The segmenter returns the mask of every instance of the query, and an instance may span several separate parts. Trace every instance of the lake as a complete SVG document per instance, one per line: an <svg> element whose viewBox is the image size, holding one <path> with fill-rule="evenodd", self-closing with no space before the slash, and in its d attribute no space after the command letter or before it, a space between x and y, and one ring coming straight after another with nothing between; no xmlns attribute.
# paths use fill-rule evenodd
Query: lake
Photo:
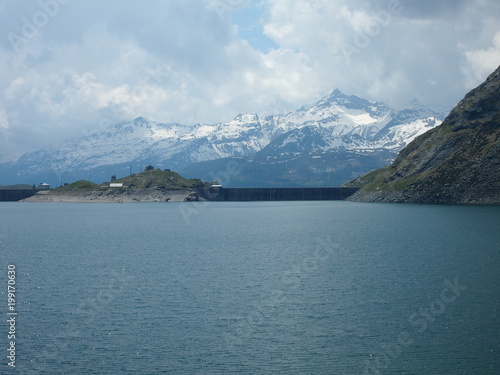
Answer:
<svg viewBox="0 0 500 375"><path fill-rule="evenodd" d="M8 360L11 327L8 306L15 307L15 360L17 374L449 374L500 374L500 207L375 204L324 201L318 202L218 202L108 204L0 203L0 315L0 347L3 353L0 365L0 373L14 373ZM9 264L15 271L15 301L9 306L7 288Z"/></svg>

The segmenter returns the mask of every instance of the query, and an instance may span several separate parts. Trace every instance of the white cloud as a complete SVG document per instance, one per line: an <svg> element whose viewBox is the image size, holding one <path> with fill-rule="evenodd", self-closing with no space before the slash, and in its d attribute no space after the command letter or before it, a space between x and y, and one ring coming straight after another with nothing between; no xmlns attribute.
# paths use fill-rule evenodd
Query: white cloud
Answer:
<svg viewBox="0 0 500 375"><path fill-rule="evenodd" d="M489 48L469 51L464 51L469 65L464 71L468 79L467 82L470 87L477 84L484 80L484 78L497 68L500 64L500 31L493 36L492 44Z"/></svg>
<svg viewBox="0 0 500 375"><path fill-rule="evenodd" d="M336 0L308 2L297 0L274 0L268 2L269 12L264 29L268 36L290 49L306 54L309 66L316 70L316 79L301 84L314 84L318 92L324 92L333 87L339 87L345 91L385 101L395 106L402 106L415 96L423 102L453 106L470 87L471 82L463 77L463 51L456 46L461 43L469 48L484 42L484 37L500 29L497 20L500 15L500 8L495 1L480 0L444 1L437 5L432 1L414 2L391 0L378 3L378 7L372 2L361 0L346 1ZM482 33L482 38L477 37L476 33ZM483 73L478 73L479 77L485 78ZM496 60L491 54L489 60ZM490 68L494 64L484 64Z"/></svg>
<svg viewBox="0 0 500 375"><path fill-rule="evenodd" d="M0 108L0 129L8 129L9 127L9 123L6 111L2 108Z"/></svg>

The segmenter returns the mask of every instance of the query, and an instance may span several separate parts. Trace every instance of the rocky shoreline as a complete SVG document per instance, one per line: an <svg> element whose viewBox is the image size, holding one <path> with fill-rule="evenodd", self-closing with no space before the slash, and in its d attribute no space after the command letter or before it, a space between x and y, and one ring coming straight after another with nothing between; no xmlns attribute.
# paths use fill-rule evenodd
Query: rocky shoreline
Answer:
<svg viewBox="0 0 500 375"><path fill-rule="evenodd" d="M86 189L74 190L62 193L45 191L41 191L34 195L21 201L22 202L50 202L73 203L127 203L150 202L178 202L195 201L204 200L195 191L187 189L171 189L173 190L150 188L152 189L120 189L90 190Z"/></svg>
<svg viewBox="0 0 500 375"><path fill-rule="evenodd" d="M351 202L374 203L401 203L424 204L467 205L500 205L500 192L495 195L497 197L489 195L481 196L480 194L476 195L471 194L467 195L460 195L452 194L451 190L447 195L442 190L431 193L425 192L415 193L417 192L391 191L359 191L345 200Z"/></svg>

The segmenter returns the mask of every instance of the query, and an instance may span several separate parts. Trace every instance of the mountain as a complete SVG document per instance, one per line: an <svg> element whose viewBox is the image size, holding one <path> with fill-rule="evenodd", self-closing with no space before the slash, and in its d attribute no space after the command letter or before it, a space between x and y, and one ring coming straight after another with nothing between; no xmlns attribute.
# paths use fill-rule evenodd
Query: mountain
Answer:
<svg viewBox="0 0 500 375"><path fill-rule="evenodd" d="M16 162L0 164L0 183L38 183L43 180L53 185L84 179L96 182L107 181L112 174L123 176L143 170L146 165L177 170L185 176L213 180L210 176L225 170L226 166L220 166L221 162L237 164L239 173L233 175L232 186L327 186L338 185L370 170L389 164L401 149L419 135L441 123L443 115L415 102L407 109L397 112L379 102L373 102L352 95L348 96L335 89L331 94L312 105L305 106L293 112L261 118L255 113L238 115L232 121L214 124L197 124L190 126L172 123L157 123L140 117L130 122L124 122L102 130L21 156Z"/></svg>
<svg viewBox="0 0 500 375"><path fill-rule="evenodd" d="M372 172L346 184L346 186L359 186L363 188L349 200L360 201L462 204L500 204L500 67L489 76L485 82L468 93L449 114L441 125L418 137L399 153L395 161L389 166Z"/></svg>

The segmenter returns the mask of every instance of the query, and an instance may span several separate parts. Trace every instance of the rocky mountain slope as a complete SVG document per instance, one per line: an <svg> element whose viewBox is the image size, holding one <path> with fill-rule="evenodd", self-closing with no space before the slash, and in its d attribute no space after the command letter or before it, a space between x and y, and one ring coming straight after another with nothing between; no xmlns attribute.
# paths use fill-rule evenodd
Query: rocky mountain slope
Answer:
<svg viewBox="0 0 500 375"><path fill-rule="evenodd" d="M372 172L346 184L346 186L359 186L363 188L349 199L355 201L402 202L421 203L466 204L500 204L500 66L485 82L468 93L451 112L441 125L418 137L399 153L397 158L390 166Z"/></svg>
<svg viewBox="0 0 500 375"><path fill-rule="evenodd" d="M141 117L79 138L66 141L54 146L23 155L18 161L0 164L0 183L37 183L44 181L56 185L82 179L89 179L96 182L108 180L110 175L126 176L132 171L143 170L145 165L151 164L161 168L170 168L190 177L208 178L209 176L192 175L201 168L205 171L220 172L213 163L226 159L236 159L242 166L239 178L240 183L277 186L329 185L333 183L337 185L374 168L387 165L401 149L417 136L438 125L445 116L417 103L412 103L408 109L396 112L382 103L370 101L335 90L328 96L313 105L305 106L294 112L262 118L255 114L242 114L226 123L186 125L157 123ZM339 167L331 164L335 159Z"/></svg>

